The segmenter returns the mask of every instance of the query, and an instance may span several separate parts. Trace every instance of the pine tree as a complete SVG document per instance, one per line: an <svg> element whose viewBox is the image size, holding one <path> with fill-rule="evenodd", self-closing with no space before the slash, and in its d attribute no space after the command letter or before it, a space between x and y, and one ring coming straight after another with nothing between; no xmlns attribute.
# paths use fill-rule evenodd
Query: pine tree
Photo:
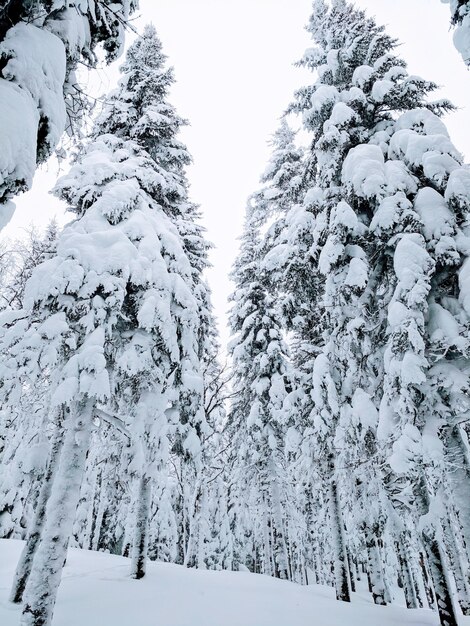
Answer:
<svg viewBox="0 0 470 626"><path fill-rule="evenodd" d="M179 164L188 160L182 150L175 163L172 151L177 140L165 141L170 130L178 131L179 121L170 119L173 109L164 102L171 75L162 66L161 45L152 26L145 29L143 36L131 46L123 72L125 78L144 74L151 86L142 102L136 84L136 100L131 107L126 89L123 105L131 111L127 128L122 116L110 135L111 110L119 105L119 89L111 98L93 132L91 140L81 151L69 174L60 180L54 192L66 201L77 217L59 236L56 255L35 269L26 289L26 310L18 313L12 327L5 328L4 347L9 355L2 373L4 392L11 403L20 391L20 380L34 381L45 367L51 373L51 406L64 411L64 437L34 563L25 590L22 624L49 624L79 498L95 414L127 430L132 438L132 459L128 472L136 478L136 494L132 569L134 577L144 576L148 544L148 527L153 481L166 480L169 412L178 413L182 397L193 400L187 412L194 424L201 417L197 399L202 397L202 380L198 348L199 312L189 260L176 218L186 197ZM162 136L161 155L159 149L159 132Z"/></svg>
<svg viewBox="0 0 470 626"><path fill-rule="evenodd" d="M286 351L274 301L269 293L260 270L260 244L256 216L258 212L256 205L248 207L246 223L240 253L233 272L235 287L230 323L234 337L230 346L233 361L235 401L229 418L235 439L234 443L235 465L233 470L240 485L248 485L248 494L244 487L244 497L248 499L252 516L254 511L252 532L255 542L256 552L262 560L261 572L287 579L290 575L285 518L287 479L284 457L285 417L283 404L290 387L290 379Z"/></svg>
<svg viewBox="0 0 470 626"><path fill-rule="evenodd" d="M328 2L315 1L309 28L316 45L306 53L302 63L319 74L315 84L299 91L290 110L303 115L304 127L313 137L302 180L304 195L303 206L292 205L267 261L278 255L292 258L280 269L285 276L297 274L297 280L280 280L292 310L290 318L294 332L294 360L313 373L313 383L300 393L301 423L311 421L314 437L313 448L317 472L322 466L320 484L329 485L330 519L338 598L348 599L350 581L346 540L351 535L348 494L358 493L355 488L350 489L343 468L350 464L357 469L349 477L367 481L363 465L376 473L382 452L394 465L394 461L384 446L386 415L397 410L407 424L415 418L404 418L410 406L416 416L418 398L423 398L422 384L436 390L425 404L442 425L442 387L434 379L438 372L424 361L431 291L439 286L439 305L457 320L461 349L467 323L463 312L450 307L450 289L456 289L446 269L462 265L460 284L465 282L465 264L457 243L461 235L433 192L444 194L450 174L465 189L466 171L438 116L451 108L447 101L430 103L426 96L436 88L435 84L407 74L405 63L393 52L397 44L370 18L343 0ZM429 533L422 536L437 592L441 620L456 620L450 596L449 572L436 519ZM404 507L413 520L405 528L416 528L416 519L425 514L439 488L422 486L437 480L439 459L433 451L429 472L415 459L416 477L409 473L405 481L417 494ZM403 512L403 491L397 488L400 480L387 473L374 485L385 512L388 498ZM378 426L354 422L359 391L380 412ZM441 431L431 426L435 418L428 418L426 430L418 425L413 441L431 435L438 451ZM374 551L383 544L385 528L380 529L380 509L371 521ZM399 318L396 300L404 297L404 288L403 280L414 301L401 301L410 311L410 318ZM407 349L403 343L407 326L418 330ZM464 401L460 375L454 389L456 402ZM465 361L456 353L452 355L453 366L465 369ZM426 217L438 207L439 227ZM352 443L343 456L340 447L344 439ZM375 596L380 603L387 593L385 588ZM417 272L412 281L410 274L411 259ZM437 325L445 334L443 316ZM303 307L314 313L302 317ZM357 435L368 433L369 443ZM439 279L434 268L443 266Z"/></svg>

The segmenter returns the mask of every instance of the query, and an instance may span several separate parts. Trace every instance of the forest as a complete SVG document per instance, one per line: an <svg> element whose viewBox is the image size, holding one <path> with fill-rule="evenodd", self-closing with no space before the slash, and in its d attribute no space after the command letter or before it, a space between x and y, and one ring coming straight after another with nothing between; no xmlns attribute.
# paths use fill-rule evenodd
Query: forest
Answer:
<svg viewBox="0 0 470 626"><path fill-rule="evenodd" d="M409 72L398 42L378 20L350 0L313 0L307 30L312 43L297 64L311 75L308 84L284 96L289 103L270 142L271 156L247 201L239 252L232 268L228 345L220 339L208 273L212 247L201 219L205 209L191 198L189 168L193 159L180 134L187 123L170 100L176 78L155 26L134 27L139 0L0 0L0 227L5 228L15 212L15 199L31 188L36 170L55 154L67 165L51 192L68 207L67 225L51 221L45 231L30 228L23 240L0 239L0 562L13 562L12 575L0 579L0 623L10 626L68 626L76 623L53 616L68 566L79 572L83 558L124 567L129 603L145 601L152 612L152 589L175 576L175 585L211 594L206 615L177 626L223 626L209 617L217 599L216 584L237 587L238 581L275 604L277 590L301 605L310 587L316 589L304 621L283 617L278 626L330 626L328 611L338 611L339 624L382 626L402 607L393 624L470 625L470 167L449 136L445 117L456 108L450 100L436 97L437 83ZM443 0L460 63L470 67L470 0ZM120 81L98 102L88 94L83 73L120 58ZM356 599L361 594L377 608L364 618ZM320 588L330 589L336 601L323 610ZM120 626L119 618L100 615L96 624ZM224 626L265 626L259 622L225 620ZM254 574L284 581L270 581L269 593ZM142 621L146 626L174 626L168 621ZM182 569L157 569L171 563Z"/></svg>

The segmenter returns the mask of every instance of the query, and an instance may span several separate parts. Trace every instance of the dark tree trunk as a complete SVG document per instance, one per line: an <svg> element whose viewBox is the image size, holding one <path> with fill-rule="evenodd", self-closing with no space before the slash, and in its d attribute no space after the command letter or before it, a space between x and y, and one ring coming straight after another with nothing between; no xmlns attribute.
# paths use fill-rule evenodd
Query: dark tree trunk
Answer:
<svg viewBox="0 0 470 626"><path fill-rule="evenodd" d="M136 507L136 521L134 543L132 553L132 557L131 576L136 579L140 579L144 577L146 572L146 564L148 548L148 527L150 508L151 485L148 477L144 476L140 479L138 499Z"/></svg>
<svg viewBox="0 0 470 626"><path fill-rule="evenodd" d="M441 546L434 533L423 532L423 539L436 597L436 603L441 626L458 626L458 623L454 608L448 571L445 562L445 556Z"/></svg>
<svg viewBox="0 0 470 626"><path fill-rule="evenodd" d="M396 542L396 550L399 564L402 584L407 608L412 609L419 608L419 603L415 591L413 577L406 555L404 547L400 540Z"/></svg>
<svg viewBox="0 0 470 626"><path fill-rule="evenodd" d="M366 529L366 543L368 556L371 591L374 603L378 605L386 605L384 575L383 577L382 562L379 545L381 537L381 532L378 524L373 525L368 525Z"/></svg>
<svg viewBox="0 0 470 626"><path fill-rule="evenodd" d="M336 596L339 601L351 602L350 579L344 534L344 530L338 492L334 470L334 461L330 460L330 471L329 498L330 518L332 529L332 533L334 556L334 567Z"/></svg>

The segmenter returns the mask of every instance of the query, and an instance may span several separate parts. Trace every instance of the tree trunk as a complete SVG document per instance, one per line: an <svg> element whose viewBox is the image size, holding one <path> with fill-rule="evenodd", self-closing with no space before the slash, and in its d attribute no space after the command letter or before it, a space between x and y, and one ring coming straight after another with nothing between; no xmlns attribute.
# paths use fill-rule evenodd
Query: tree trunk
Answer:
<svg viewBox="0 0 470 626"><path fill-rule="evenodd" d="M95 551L99 550L100 546L100 541L105 509L105 499L102 491L103 485L101 474L100 476L100 490L97 495L98 501L98 507L92 531L90 538L91 549Z"/></svg>
<svg viewBox="0 0 470 626"><path fill-rule="evenodd" d="M437 538L435 532L425 531L423 535L424 544L436 596L436 603L441 626L458 626L457 618L455 612L452 597L451 587L449 579L449 574L445 560L445 556Z"/></svg>
<svg viewBox="0 0 470 626"><path fill-rule="evenodd" d="M195 567L197 563L196 555L197 551L197 546L199 537L197 537L199 528L198 519L200 515L200 505L199 501L202 494L201 486L202 482L199 477L196 481L188 510L189 511L188 518L188 536L183 565L186 567Z"/></svg>
<svg viewBox="0 0 470 626"><path fill-rule="evenodd" d="M64 422L65 436L56 474L53 481L50 497L47 504L44 527L25 589L21 626L50 626L63 567L65 563L69 539L72 531L75 513L77 507L91 433L94 401L90 399L74 402Z"/></svg>
<svg viewBox="0 0 470 626"><path fill-rule="evenodd" d="M144 577L146 572L146 564L148 549L148 526L150 511L151 487L150 478L144 475L140 479L138 497L136 505L136 519L134 541L132 551L131 576L136 579L140 579Z"/></svg>
<svg viewBox="0 0 470 626"><path fill-rule="evenodd" d="M427 560L424 553L422 551L419 556L420 571L422 572L422 576L424 587L424 594L427 601L428 607L433 610L436 610L436 600L433 586L431 577L427 563Z"/></svg>
<svg viewBox="0 0 470 626"><path fill-rule="evenodd" d="M271 546L270 530L269 525L269 515L268 504L267 506L265 495L263 494L262 504L263 508L263 568L262 573L271 576L273 575L272 569Z"/></svg>
<svg viewBox="0 0 470 626"><path fill-rule="evenodd" d="M354 560L349 550L347 550L348 560L348 565L350 576L350 585L351 591L353 594L356 590L355 579L355 569Z"/></svg>
<svg viewBox="0 0 470 626"><path fill-rule="evenodd" d="M55 438L52 444L49 465L41 487L35 510L33 519L29 528L25 544L22 551L15 573L12 588L10 594L10 601L14 603L21 603L23 595L31 570L33 564L33 560L40 541L42 531L44 526L47 503L50 497L53 481L62 444L62 433L58 433Z"/></svg>
<svg viewBox="0 0 470 626"><path fill-rule="evenodd" d="M282 579L289 580L289 560L285 536L283 518L283 513L278 482L274 472L274 464L272 464L271 496L272 508L273 532L273 554L276 572L277 576Z"/></svg>
<svg viewBox="0 0 470 626"><path fill-rule="evenodd" d="M396 548L404 594L407 608L412 609L420 608L414 585L413 576L408 560L407 560L405 547L402 542L402 537L396 543Z"/></svg>
<svg viewBox="0 0 470 626"><path fill-rule="evenodd" d="M458 626L452 595L452 586L450 580L450 573L447 564L445 549L441 544L442 530L439 518L433 520L422 532L423 543L436 598L436 604L440 620L441 626ZM420 478L417 493L417 504L420 510L422 516L427 515L430 509L430 497L428 487L426 482L426 478L423 473Z"/></svg>
<svg viewBox="0 0 470 626"><path fill-rule="evenodd" d="M448 473L452 494L452 502L454 506L461 525L462 533L465 543L467 554L467 559L470 559L470 462L468 455L467 447L464 441L460 426L457 425L451 429L446 441L446 451L449 463L452 470Z"/></svg>
<svg viewBox="0 0 470 626"><path fill-rule="evenodd" d="M386 605L385 592L385 585L382 565L382 561L379 546L379 542L381 538L381 532L378 524L375 524L366 526L366 540L370 577L371 591L374 603L378 605Z"/></svg>
<svg viewBox="0 0 470 626"><path fill-rule="evenodd" d="M447 509L447 516L441 520L446 548L455 581L458 597L459 604L464 616L470 615L470 597L468 583L468 561L463 567L462 558L467 556L461 553L462 548L458 544L457 531L452 526L451 520L453 519L452 512Z"/></svg>
<svg viewBox="0 0 470 626"><path fill-rule="evenodd" d="M337 600L351 602L351 594L349 582L349 575L342 517L336 480L334 474L334 467L331 463L330 468L329 497L329 504L333 546L334 562L334 569L336 596Z"/></svg>

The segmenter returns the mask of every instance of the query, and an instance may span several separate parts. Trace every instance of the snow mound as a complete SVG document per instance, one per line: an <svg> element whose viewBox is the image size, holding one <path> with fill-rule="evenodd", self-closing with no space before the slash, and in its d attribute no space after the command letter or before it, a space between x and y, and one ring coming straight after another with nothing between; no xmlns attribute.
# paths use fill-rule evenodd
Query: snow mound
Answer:
<svg viewBox="0 0 470 626"><path fill-rule="evenodd" d="M313 585L306 587L260 575L238 572L221 572L194 570L171 564L151 563L146 578L139 581L129 579L129 561L125 558L100 553L77 550L70 550L58 596L53 626L189 626L429 626L438 624L437 616L429 610L409 610L399 607L382 607L374 605L360 593L354 595L352 604L337 602L332 589ZM0 540L0 625L15 626L19 623L19 610L7 601L8 591L22 543L14 540Z"/></svg>

